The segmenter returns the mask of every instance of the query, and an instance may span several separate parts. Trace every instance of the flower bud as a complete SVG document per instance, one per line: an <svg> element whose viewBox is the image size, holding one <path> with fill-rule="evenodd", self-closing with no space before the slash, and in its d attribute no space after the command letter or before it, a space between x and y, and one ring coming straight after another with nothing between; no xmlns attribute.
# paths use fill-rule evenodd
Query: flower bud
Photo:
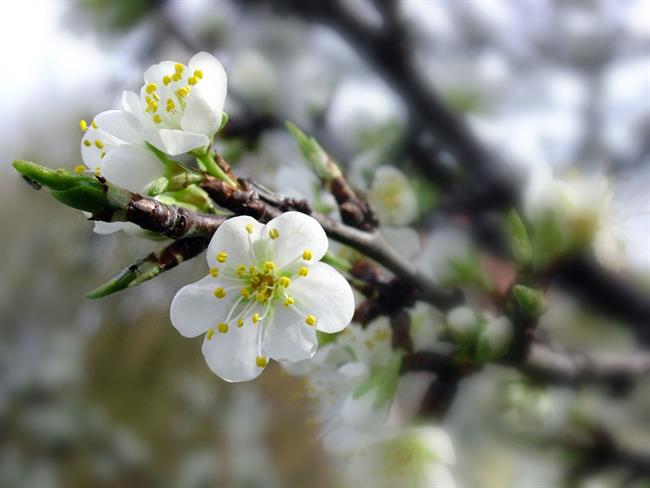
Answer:
<svg viewBox="0 0 650 488"><path fill-rule="evenodd" d="M507 350L512 338L513 332L513 327L511 322L506 316L502 316L488 320L480 334L479 338L477 355L479 360L495 359L503 355Z"/></svg>
<svg viewBox="0 0 650 488"><path fill-rule="evenodd" d="M473 337L477 332L480 324L478 316L474 310L467 306L458 306L450 311L447 316L447 322L452 335L457 341L464 342Z"/></svg>

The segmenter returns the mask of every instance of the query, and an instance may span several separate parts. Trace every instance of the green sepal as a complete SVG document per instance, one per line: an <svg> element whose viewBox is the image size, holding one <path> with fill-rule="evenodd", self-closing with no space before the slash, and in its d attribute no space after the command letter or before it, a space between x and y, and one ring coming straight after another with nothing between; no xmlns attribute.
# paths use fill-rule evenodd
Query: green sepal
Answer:
<svg viewBox="0 0 650 488"><path fill-rule="evenodd" d="M537 290L523 285L518 284L513 287L512 292L514 298L519 309L525 316L534 317L538 317L542 315L545 309L545 302L543 293Z"/></svg>
<svg viewBox="0 0 650 488"><path fill-rule="evenodd" d="M227 123L229 119L229 115L224 111L222 114L220 124L217 130L217 132L221 131L225 126Z"/></svg>
<svg viewBox="0 0 650 488"><path fill-rule="evenodd" d="M533 255L532 247L526 226L515 209L511 209L507 218L508 235L511 251L516 262L522 266L526 266L532 261Z"/></svg>
<svg viewBox="0 0 650 488"><path fill-rule="evenodd" d="M321 146L314 137L308 136L295 125L287 120L284 124L296 141L305 159L314 173L324 181L328 182L342 175L336 163L332 160L328 154Z"/></svg>
<svg viewBox="0 0 650 488"><path fill-rule="evenodd" d="M396 353L389 363L373 372L367 381L357 386L352 394L352 399L357 399L373 390L376 390L376 396L373 405L374 408L379 408L382 406L394 396L397 386L402 359L402 354Z"/></svg>

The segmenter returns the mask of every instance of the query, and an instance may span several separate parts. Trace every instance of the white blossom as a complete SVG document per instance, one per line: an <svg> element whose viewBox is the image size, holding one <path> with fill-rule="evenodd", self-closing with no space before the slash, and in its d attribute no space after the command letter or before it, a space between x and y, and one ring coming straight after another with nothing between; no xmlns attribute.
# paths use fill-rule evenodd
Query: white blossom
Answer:
<svg viewBox="0 0 650 488"><path fill-rule="evenodd" d="M351 487L364 486L451 488L457 486L448 467L456 462L455 453L450 438L444 430L433 426L424 426L397 430L376 435L374 440L361 448L346 454L348 466L342 473L346 484Z"/></svg>
<svg viewBox="0 0 650 488"><path fill-rule="evenodd" d="M317 352L317 331L329 333L339 332L349 324L354 311L354 298L349 284L335 269L319 261L326 253L328 246L327 236L316 220L300 212L287 212L264 225L247 216L233 217L222 224L215 233L208 248L207 258L211 273L197 282L183 287L175 296L171 306L171 321L182 335L189 337L205 334L202 351L210 369L225 380L233 382L253 379L261 373L270 358L294 362L311 358Z"/></svg>
<svg viewBox="0 0 650 488"><path fill-rule="evenodd" d="M461 305L454 308L447 313L447 322L450 330L453 335L460 338L465 339L469 338L474 335L478 331L480 324L479 317L473 309L465 305Z"/></svg>
<svg viewBox="0 0 650 488"><path fill-rule="evenodd" d="M512 338L513 332L513 326L510 320L504 316L500 316L494 318L488 319L480 333L479 338L479 343L488 349L488 353L491 358L495 358L502 354L507 348Z"/></svg>
<svg viewBox="0 0 650 488"><path fill-rule="evenodd" d="M380 220L384 225L395 225L400 226L409 224L417 217L418 207L416 194L405 175L398 168L391 166L382 166L376 170L371 188L368 197L370 202L377 212Z"/></svg>
<svg viewBox="0 0 650 488"><path fill-rule="evenodd" d="M122 99L123 109L132 114L137 122L135 127L140 130L148 143L170 156L175 156L199 149L208 148L214 135L221 125L227 88L227 76L220 62L207 52L201 52L192 57L188 65L170 61L164 61L147 69L144 75L145 83L140 91L140 95L130 91L124 92Z"/></svg>
<svg viewBox="0 0 650 488"><path fill-rule="evenodd" d="M476 255L472 244L467 234L459 229L447 227L435 231L427 241L421 255L418 260L420 267L425 274L439 284L443 285L456 276L457 271L454 266L459 264L466 265L476 261Z"/></svg>

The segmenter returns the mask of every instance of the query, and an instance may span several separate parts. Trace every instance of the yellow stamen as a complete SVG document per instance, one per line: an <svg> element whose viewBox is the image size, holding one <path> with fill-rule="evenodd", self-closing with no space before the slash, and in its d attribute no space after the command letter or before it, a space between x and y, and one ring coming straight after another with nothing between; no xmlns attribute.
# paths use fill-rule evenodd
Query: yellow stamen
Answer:
<svg viewBox="0 0 650 488"><path fill-rule="evenodd" d="M99 149L103 149L104 145L103 144L100 140L95 140L94 142L95 146Z"/></svg>
<svg viewBox="0 0 650 488"><path fill-rule="evenodd" d="M266 261L264 264L265 269L268 271L273 271L275 268L275 264L271 261Z"/></svg>
<svg viewBox="0 0 650 488"><path fill-rule="evenodd" d="M316 317L313 315L308 315L305 320L305 323L310 326L315 326L315 325L317 321Z"/></svg>
<svg viewBox="0 0 650 488"><path fill-rule="evenodd" d="M246 266L242 265L239 265L236 270L237 275L241 277L246 273Z"/></svg>
<svg viewBox="0 0 650 488"><path fill-rule="evenodd" d="M211 268L210 269L210 275L215 278L219 276L219 269L215 267Z"/></svg>
<svg viewBox="0 0 650 488"><path fill-rule="evenodd" d="M269 237L274 240L275 238L276 240L279 236L279 232L277 229L273 228L269 230Z"/></svg>
<svg viewBox="0 0 650 488"><path fill-rule="evenodd" d="M100 176L101 172L100 167L98 166L96 166L94 170L95 177L96 176Z"/></svg>
<svg viewBox="0 0 650 488"><path fill-rule="evenodd" d="M302 277L306 277L308 275L309 271L307 267L304 266L298 269L298 275Z"/></svg>
<svg viewBox="0 0 650 488"><path fill-rule="evenodd" d="M245 288L241 288L240 292L241 296L247 299L250 297L250 291L249 289L244 287Z"/></svg>
<svg viewBox="0 0 650 488"><path fill-rule="evenodd" d="M218 262L222 263L226 262L228 255L228 253L224 251L225 252L220 252L217 256L217 258L216 258Z"/></svg>
<svg viewBox="0 0 650 488"><path fill-rule="evenodd" d="M312 259L313 255L311 250L305 250L302 255L302 257L303 259L308 261Z"/></svg>
<svg viewBox="0 0 650 488"><path fill-rule="evenodd" d="M156 101L160 101L160 97L157 92L155 92L151 95L153 95L153 99Z"/></svg>
<svg viewBox="0 0 650 488"><path fill-rule="evenodd" d="M80 119L79 125L82 132L84 132L88 129L88 125L86 121L82 119L81 121Z"/></svg>
<svg viewBox="0 0 650 488"><path fill-rule="evenodd" d="M158 124L162 122L162 118L161 117L159 114L155 114L153 117L153 119L154 123Z"/></svg>
<svg viewBox="0 0 650 488"><path fill-rule="evenodd" d="M223 334L227 333L229 329L228 325L225 323L222 323L218 324L218 331Z"/></svg>
<svg viewBox="0 0 650 488"><path fill-rule="evenodd" d="M265 296L267 295L262 292L258 292L256 295L256 300L261 303L265 302L267 297Z"/></svg>
<svg viewBox="0 0 650 488"><path fill-rule="evenodd" d="M151 94L156 91L158 87L157 86L155 83L148 83L145 88L145 91L150 94Z"/></svg>
<svg viewBox="0 0 650 488"><path fill-rule="evenodd" d="M91 126L93 129L97 129L98 127L95 121L94 120L91 122Z"/></svg>
<svg viewBox="0 0 650 488"><path fill-rule="evenodd" d="M84 146L89 147L93 144L88 140L87 139L83 141Z"/></svg>
<svg viewBox="0 0 650 488"><path fill-rule="evenodd" d="M226 295L224 288L220 287L219 287L215 289L214 292L215 297L219 298L220 299L224 298Z"/></svg>
<svg viewBox="0 0 650 488"><path fill-rule="evenodd" d="M249 223L245 226L247 232L250 234L252 234L254 230L253 224Z"/></svg>
<svg viewBox="0 0 650 488"><path fill-rule="evenodd" d="M79 174L83 173L86 169L86 167L82 164L76 165L74 169L75 173Z"/></svg>
<svg viewBox="0 0 650 488"><path fill-rule="evenodd" d="M287 307L295 303L295 300L291 297L290 296L286 298L283 303L284 306Z"/></svg>
<svg viewBox="0 0 650 488"><path fill-rule="evenodd" d="M284 288L288 288L291 284L291 280L287 277L285 275L278 280L278 284L282 287Z"/></svg>
<svg viewBox="0 0 650 488"><path fill-rule="evenodd" d="M165 75L162 80L163 80L163 84L166 86L168 85L172 82L172 78L168 75Z"/></svg>
<svg viewBox="0 0 650 488"><path fill-rule="evenodd" d="M193 86L194 85L199 81L197 77L191 76L193 77L188 78L188 84Z"/></svg>
<svg viewBox="0 0 650 488"><path fill-rule="evenodd" d="M105 157L106 153L107 152L103 152L100 154L100 158L103 159Z"/></svg>
<svg viewBox="0 0 650 488"><path fill-rule="evenodd" d="M207 340L211 340L214 334L214 330L211 326L206 333L206 338Z"/></svg>
<svg viewBox="0 0 650 488"><path fill-rule="evenodd" d="M252 317L252 322L255 324L259 321L260 317L259 313L254 313Z"/></svg>
<svg viewBox="0 0 650 488"><path fill-rule="evenodd" d="M268 362L267 358L261 356L257 356L256 359L256 365L261 368L264 368L267 364Z"/></svg>
<svg viewBox="0 0 650 488"><path fill-rule="evenodd" d="M193 76L199 79L201 79L203 78L203 74L202 70L198 69L194 71Z"/></svg>
<svg viewBox="0 0 650 488"><path fill-rule="evenodd" d="M183 72L184 68L184 66L180 63L176 63L175 66L175 72L179 74L180 74Z"/></svg>
<svg viewBox="0 0 650 488"><path fill-rule="evenodd" d="M241 319L238 319L237 322L237 327L241 328L242 326L243 328L244 323L245 322Z"/></svg>
<svg viewBox="0 0 650 488"><path fill-rule="evenodd" d="M179 73L174 73L172 76L172 80L175 82L179 81L182 77Z"/></svg>

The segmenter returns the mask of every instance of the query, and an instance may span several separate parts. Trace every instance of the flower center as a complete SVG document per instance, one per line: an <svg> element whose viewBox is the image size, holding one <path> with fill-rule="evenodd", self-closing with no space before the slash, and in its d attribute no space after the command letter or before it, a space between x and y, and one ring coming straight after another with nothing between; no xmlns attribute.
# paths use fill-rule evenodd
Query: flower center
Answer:
<svg viewBox="0 0 650 488"><path fill-rule="evenodd" d="M150 82L145 85L142 97L142 102L146 112L155 124L163 124L167 126L177 126L186 106L187 100L193 86L197 85L203 78L203 73L200 69L192 71L185 65L178 63L174 65L174 71L162 75L158 83Z"/></svg>

